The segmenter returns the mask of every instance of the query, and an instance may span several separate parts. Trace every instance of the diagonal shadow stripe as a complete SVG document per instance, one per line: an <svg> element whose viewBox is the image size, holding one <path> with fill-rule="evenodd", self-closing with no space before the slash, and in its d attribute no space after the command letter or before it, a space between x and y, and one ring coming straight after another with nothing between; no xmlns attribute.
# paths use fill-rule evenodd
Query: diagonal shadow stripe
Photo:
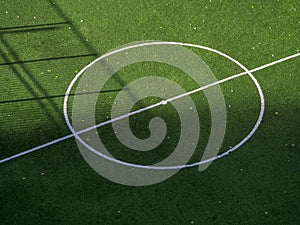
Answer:
<svg viewBox="0 0 300 225"><path fill-rule="evenodd" d="M0 66L10 65L17 64L31 63L38 62L49 61L54 60L69 59L73 58L88 57L96 56L96 54L80 54L82 55L77 55L65 56L57 57L45 58L29 60L23 60L19 61L11 62L0 63Z"/></svg>
<svg viewBox="0 0 300 225"><path fill-rule="evenodd" d="M56 26L52 27L48 27L34 28L19 29L15 30L10 30L0 31L1 34L19 33L34 32L39 32L46 31L57 30L63 27L61 26Z"/></svg>
<svg viewBox="0 0 300 225"><path fill-rule="evenodd" d="M72 22L72 30L83 44L84 44L89 51L98 55L99 55L94 47L88 42L85 39L74 24ZM47 0L51 6L61 18L63 20L68 21L72 21L64 12L56 2L55 0ZM114 78L123 88L126 84L126 82L124 82L120 76L114 76ZM112 71L112 69L108 66L101 60L99 63L103 64L103 66L108 68L106 69ZM128 92L128 95L130 95L132 99L136 99L132 92Z"/></svg>
<svg viewBox="0 0 300 225"><path fill-rule="evenodd" d="M23 84L29 93L36 98L39 97L37 92L40 92L43 96L47 96L48 94L46 90L36 81L33 75L29 70L24 64L19 64L19 69L17 69L14 65L10 65L10 67L13 71L14 73L19 79ZM40 101L39 100L39 105L44 109L49 119L56 125L58 129L62 126L61 125L55 116L47 110L49 108L49 104L46 104ZM19 58L15 51L11 48L3 37L4 36L0 35L0 41L8 50L15 60L19 61ZM63 117L61 110L53 100L54 99L49 99L51 105L56 113L58 113L61 118ZM0 49L0 54L3 58L5 61L9 62L9 58L7 54ZM25 79L24 74L29 78L32 83L31 85L28 80ZM22 73L20 71L21 69Z"/></svg>
<svg viewBox="0 0 300 225"><path fill-rule="evenodd" d="M72 22L66 21L65 22L49 23L43 24L29 25L21 26L5 27L0 28L0 31L11 30L21 29L25 29L30 28L28 29L43 27L48 27L62 25L66 24L70 24Z"/></svg>
<svg viewBox="0 0 300 225"><path fill-rule="evenodd" d="M48 96L38 97L30 98L20 99L10 100L0 101L0 104L14 103L17 102L36 101L37 101L45 99L49 99L60 98L65 97L65 94L61 94L63 95L58 95ZM118 92L123 90L125 89L115 89L113 90L105 90L98 92L100 91L89 92L77 93L69 94L69 96L86 95L97 94L101 93L105 93Z"/></svg>
<svg viewBox="0 0 300 225"><path fill-rule="evenodd" d="M70 22L70 23L72 26L72 30L79 39L81 43L83 43L90 53L93 53L98 55L98 53L94 47L90 44L86 40L82 35L74 24ZM62 18L62 20L67 21L72 21L63 11L58 5L55 1L51 0L47 0L52 8L57 14L58 16Z"/></svg>

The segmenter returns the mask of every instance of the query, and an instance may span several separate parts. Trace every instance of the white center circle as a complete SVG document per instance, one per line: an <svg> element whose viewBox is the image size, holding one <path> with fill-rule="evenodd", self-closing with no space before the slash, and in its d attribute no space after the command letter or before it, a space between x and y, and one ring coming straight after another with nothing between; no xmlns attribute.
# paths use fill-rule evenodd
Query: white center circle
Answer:
<svg viewBox="0 0 300 225"><path fill-rule="evenodd" d="M99 156L113 162L123 165L135 168L139 168L153 170L176 170L184 168L198 166L207 163L211 162L224 156L234 151L240 147L246 142L248 141L258 128L262 120L264 113L264 98L263 93L259 84L256 79L248 69L239 62L226 54L214 49L204 46L186 43L172 42L145 42L147 43L136 44L124 47L110 52L100 57L82 69L74 78L71 82L65 94L64 103L64 115L66 123L70 130L78 141L83 145L89 150L93 152ZM86 70L97 62L111 55L124 51L131 49L147 46L151 46L153 45L176 45L181 46L192 47L207 50L218 54L228 59L236 64L246 72L253 81L258 91L260 98L260 110L259 115L255 124L252 129L247 136L242 139L239 143L227 151L221 154L214 157L190 164L179 165L171 166L160 166L142 165L131 163L126 162L110 157L102 153L97 151L80 138L78 134L83 133L82 131L76 132L70 122L67 111L68 101L71 90L74 85L79 78ZM159 103L162 105L166 105L169 101L163 100Z"/></svg>

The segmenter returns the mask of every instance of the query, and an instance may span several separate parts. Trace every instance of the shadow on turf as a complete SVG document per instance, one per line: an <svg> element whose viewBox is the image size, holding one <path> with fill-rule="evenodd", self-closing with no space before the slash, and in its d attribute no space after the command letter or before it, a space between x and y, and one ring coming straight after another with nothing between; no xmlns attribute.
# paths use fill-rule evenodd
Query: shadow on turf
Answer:
<svg viewBox="0 0 300 225"><path fill-rule="evenodd" d="M44 95L44 96L48 96L48 94L46 90L36 81L33 75L29 70L24 64L17 64L19 65L18 69L17 67L13 65L9 65L12 70L14 73L24 85L24 86L29 93L35 98L39 98L37 91L38 91ZM60 123L57 120L54 115L47 110L49 106L42 102L39 102L40 106L44 109L45 109L45 113L47 114L48 118L56 124L57 128L61 127ZM19 57L16 52L12 49L3 37L4 36L0 35L0 41L7 49L11 55L16 61L20 61ZM62 117L63 117L63 115L60 109L55 102L51 99L50 98L50 103L54 110ZM5 61L9 63L10 60L7 54L0 49L0 54ZM29 81L25 79L24 74L28 77L33 84L34 85L30 85Z"/></svg>
<svg viewBox="0 0 300 225"><path fill-rule="evenodd" d="M12 100L0 101L0 104L12 103L19 102L33 101L38 100L49 99L65 97L65 94L63 94L61 95L46 96L40 97L30 98L20 99ZM93 92L88 92L73 94L69 94L69 96L81 95L98 94L99 92L99 91L95 91ZM100 93L105 93L118 92L123 90L125 89L117 89L113 90L106 90L100 91Z"/></svg>
<svg viewBox="0 0 300 225"><path fill-rule="evenodd" d="M71 20L67 19L62 10L56 6L51 1L47 1L51 3L52 8L56 11L58 15L64 22L42 24L32 25L16 26L0 28L0 43L6 48L7 52L1 49L0 50L0 55L5 61L5 63L1 63L0 65L8 65L14 73L23 84L25 88L34 98L9 101L6 101L6 103L11 102L16 102L33 100L48 99L48 102L38 101L38 104L43 108L46 115L53 123L59 131L61 127L61 123L58 118L63 118L63 114L60 107L56 103L52 98L61 97L63 96L50 96L45 88L36 80L34 76L31 72L23 63L39 62L41 61L56 60L90 56L94 56L98 53L86 42L84 38L73 25ZM30 32L34 32L49 31L58 29L62 27L67 24L72 27L76 29L72 29L77 38L79 38L81 43L83 43L85 47L89 53L80 55L71 56L53 57L41 59L29 60L24 61L20 59L19 55L15 51L7 42L3 35L9 33ZM53 114L59 114L56 116ZM44 97L39 97L42 95ZM13 60L12 62L11 57Z"/></svg>
<svg viewBox="0 0 300 225"><path fill-rule="evenodd" d="M5 27L0 28L0 32L9 30L24 29L28 29L28 28L32 29L37 28L44 27L48 28L47 27L57 26L65 24L70 24L69 20L64 22L51 23L43 24L27 25L21 26Z"/></svg>
<svg viewBox="0 0 300 225"><path fill-rule="evenodd" d="M0 102L0 104L38 100L48 99L50 104L46 104L46 102L39 101L38 104L44 109L46 114L51 121L55 124L57 128L61 128L61 123L56 118L64 118L60 108L53 100L55 98L64 97L65 95L50 96L40 83L36 80L31 72L24 64L28 63L46 61L73 58L92 56L98 55L97 51L93 47L90 43L88 43L82 34L78 30L71 20L55 2L51 0L47 0L60 18L66 22L51 23L32 25L19 26L9 27L0 28L0 43L8 50L9 56L5 51L0 49L0 55L5 61L4 63L0 63L0 65L7 65L11 68L14 73L24 85L27 91L33 96L32 98L12 100L8 100ZM85 47L88 50L89 54L76 55L72 56L68 56L54 57L30 60L21 60L19 56L15 51L8 43L3 36L3 34L11 33L26 32L31 32L50 31L54 29L58 29L66 24L72 25L72 31L79 40ZM114 78L122 87L126 85L124 81L118 76L114 76ZM108 92L116 92L121 90L105 90L101 93ZM52 110L59 115L59 117L55 116L51 112ZM11 62L9 55L12 56L13 60ZM84 94L94 94L92 93L81 93ZM127 94L132 95L132 92ZM50 111L49 107L53 108ZM104 65L106 63L101 61ZM131 97L135 99L134 95ZM42 95L44 97L39 97Z"/></svg>
<svg viewBox="0 0 300 225"><path fill-rule="evenodd" d="M81 34L78 30L76 26L72 23L73 32L74 32L79 39L81 43L83 43L89 51L90 52L97 54L97 52L95 48L88 42L86 40ZM72 21L63 11L55 1L51 0L47 0L51 6L62 19L66 21ZM113 78L122 86L120 87L124 87L127 84L118 76L113 76ZM111 70L109 66L107 68L107 66L103 60L99 61L98 62L98 63L102 63L105 68L111 71L108 71L113 73L111 74L118 74L114 72L116 71ZM136 98L133 94L133 93L128 92L128 94L132 99L136 99Z"/></svg>
<svg viewBox="0 0 300 225"><path fill-rule="evenodd" d="M49 26L51 27L34 28L35 27L31 28L21 29L11 30L7 30L1 31L0 29L0 33L2 34L17 33L35 32L47 31L56 30L60 29L62 27L55 26L57 27L53 27Z"/></svg>
<svg viewBox="0 0 300 225"><path fill-rule="evenodd" d="M56 60L67 59L76 58L87 57L96 56L96 54L83 54L79 55L63 56L59 57L43 58L31 60L25 60L10 62L0 63L0 66L9 65L17 64L30 63L38 62L49 61Z"/></svg>

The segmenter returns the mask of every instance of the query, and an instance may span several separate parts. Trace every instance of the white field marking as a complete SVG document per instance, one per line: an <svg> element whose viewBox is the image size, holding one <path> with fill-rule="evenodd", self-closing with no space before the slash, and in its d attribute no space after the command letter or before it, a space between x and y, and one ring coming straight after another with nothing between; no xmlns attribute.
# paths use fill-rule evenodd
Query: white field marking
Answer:
<svg viewBox="0 0 300 225"><path fill-rule="evenodd" d="M69 86L65 94L63 110L66 123L70 130L74 135L75 138L85 147L96 155L115 163L133 168L137 168L153 170L175 170L200 165L211 162L232 152L236 150L240 147L251 138L258 128L263 118L265 105L263 92L258 82L251 72L243 65L238 61L226 54L215 49L204 46L187 43L173 42L148 42L140 44L132 45L109 52L103 55L92 62L86 66L74 77ZM220 55L235 63L240 67L247 73L254 83L259 93L261 106L258 118L254 126L247 136L244 138L237 144L233 147L225 152L219 157L214 157L201 161L197 162L193 164L186 164L171 166L164 166L142 165L138 164L130 163L113 158L115 157L110 157L96 150L89 145L79 137L78 133L74 129L69 119L67 110L68 100L69 95L72 88L77 80L88 68L92 66L97 62L102 59L113 54L118 53L130 49L146 46L150 46L153 45L173 45L186 46L198 48L210 51ZM163 101L159 102L162 103Z"/></svg>
<svg viewBox="0 0 300 225"><path fill-rule="evenodd" d="M241 72L241 73L233 75L224 79L218 81L201 87L188 92L182 94L171 98L167 99L167 101L172 101L192 94L208 88L218 84L220 84L233 79L247 74L247 72ZM278 60L261 66L248 71L251 73L258 71L271 66L288 60L296 57L300 56L300 53L295 53L297 54L294 54L284 58Z"/></svg>
<svg viewBox="0 0 300 225"><path fill-rule="evenodd" d="M67 135L49 142L35 147L22 152L11 156L0 160L0 164L22 156L36 151L49 146L63 141L71 138L75 136L74 134L70 134L68 135ZM91 130L108 124L122 119L147 110L158 106L163 104L160 102L157 103L149 106L132 112L125 115L120 116L104 122L97 125L77 132L77 134L80 134ZM220 84L233 79L247 74L247 72L241 72L243 73L236 74L221 80L196 89L192 91L180 95L180 97L182 97L195 93L213 86L216 85ZM295 54L291 55L272 62L253 69L249 70L250 73L255 72L266 68L274 65L288 60L300 56L300 52ZM230 151L229 151L214 157L216 158L220 158L230 153ZM179 98L179 96L174 97L167 100L168 102ZM205 161L200 161L204 163L208 160L203 160ZM194 164L190 164L190 166L195 166Z"/></svg>

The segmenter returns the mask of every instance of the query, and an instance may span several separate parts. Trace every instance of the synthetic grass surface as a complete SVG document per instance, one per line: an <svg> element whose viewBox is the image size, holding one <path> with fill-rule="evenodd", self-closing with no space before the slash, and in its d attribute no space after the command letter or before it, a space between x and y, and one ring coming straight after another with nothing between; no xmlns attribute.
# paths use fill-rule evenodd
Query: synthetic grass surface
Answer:
<svg viewBox="0 0 300 225"><path fill-rule="evenodd" d="M170 179L155 185L143 187L129 187L116 184L103 178L93 171L83 159L73 138L12 161L0 165L0 195L1 203L0 214L1 224L190 224L296 224L299 220L299 149L300 123L297 117L300 111L299 72L299 57L254 73L265 93L266 109L262 125L250 140L233 154L215 162L201 174L196 168L182 170ZM251 69L295 53L300 49L300 23L299 5L297 1L153 1L37 1L0 1L0 88L0 157L4 158L70 133L65 124L62 112L63 96L71 80L80 69L97 57L112 49L131 42L149 40L175 41L198 44L211 47L226 53ZM240 77L221 85L228 109L227 131L222 150L234 145L247 134L255 122L259 109L259 96L249 77ZM145 128L153 115L162 115L169 124L168 134L171 138L145 158L141 155L130 151L118 152L120 145L112 135L111 127L107 126L100 131L113 153L124 160L148 163L162 159L171 152L179 132L178 122L171 122L177 115L171 107L154 110L132 118L133 132L142 138L149 134ZM185 75L168 66L146 63L142 65L135 65L115 75L123 79L123 84L113 79L105 88L111 92L101 93L100 121L106 117L114 97L123 85L139 77L156 74L171 78L188 90L197 87ZM241 71L230 62L212 54L200 50L192 49L208 64L219 80ZM210 118L207 104L202 92L192 96L199 110L202 132L193 161L199 160L209 134ZM139 106L151 105L151 99L144 99Z"/></svg>

